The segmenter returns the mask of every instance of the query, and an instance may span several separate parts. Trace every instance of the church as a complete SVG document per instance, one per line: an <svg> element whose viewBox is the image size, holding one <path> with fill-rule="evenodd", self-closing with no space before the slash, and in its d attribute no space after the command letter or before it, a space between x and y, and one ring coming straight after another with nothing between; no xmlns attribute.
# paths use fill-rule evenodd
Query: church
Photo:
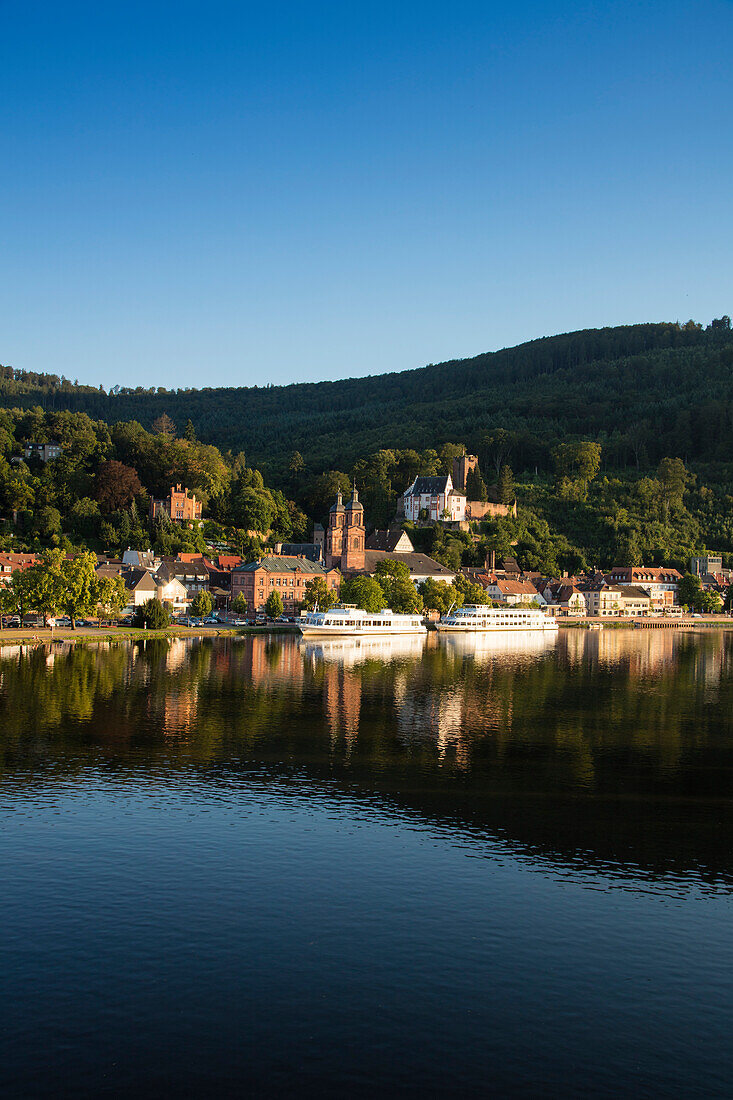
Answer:
<svg viewBox="0 0 733 1100"><path fill-rule="evenodd" d="M456 574L448 568L421 553L416 552L406 532L374 532L370 539L370 546L366 547L364 510L355 485L349 503L344 505L341 491L338 492L337 499L330 509L328 526L325 536L325 565L327 570L336 568L346 577L361 573L373 576L380 561L387 559L398 561L406 566L415 585L429 578L451 582Z"/></svg>
<svg viewBox="0 0 733 1100"><path fill-rule="evenodd" d="M338 568L343 575L363 571L365 567L365 526L363 505L359 501L357 488L354 484L351 500L345 507L340 489L335 504L330 508L328 528L326 532L325 561L327 569Z"/></svg>

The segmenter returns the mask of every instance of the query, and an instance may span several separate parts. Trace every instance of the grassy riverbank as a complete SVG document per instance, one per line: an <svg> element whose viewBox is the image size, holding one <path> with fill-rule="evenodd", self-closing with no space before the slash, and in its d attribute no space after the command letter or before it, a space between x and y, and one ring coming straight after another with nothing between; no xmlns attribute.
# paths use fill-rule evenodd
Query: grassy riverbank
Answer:
<svg viewBox="0 0 733 1100"><path fill-rule="evenodd" d="M288 634L297 633L297 628L289 625L229 627L223 625L219 627L171 627L159 630L149 630L134 628L78 628L74 631L70 628L58 629L15 629L5 628L0 633L0 646L57 641L74 642L130 641L150 638L203 637L213 637L267 634Z"/></svg>

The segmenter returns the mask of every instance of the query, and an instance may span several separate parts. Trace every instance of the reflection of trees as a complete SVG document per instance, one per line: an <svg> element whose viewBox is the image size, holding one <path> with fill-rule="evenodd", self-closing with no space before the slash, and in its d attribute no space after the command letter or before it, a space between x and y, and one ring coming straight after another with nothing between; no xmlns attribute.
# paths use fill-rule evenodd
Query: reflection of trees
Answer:
<svg viewBox="0 0 733 1100"><path fill-rule="evenodd" d="M671 631L569 631L549 653L480 654L429 644L423 652L348 663L306 655L292 639L151 640L131 645L42 647L0 659L0 766L16 773L52 760L59 773L84 767L86 752L100 752L140 773L150 762L223 764L230 768L266 765L280 772L305 767L311 776L343 779L404 802L428 815L463 812L549 848L585 844L588 849L631 850L672 858L703 845L719 844L720 829L730 825L729 779L733 763L733 637L719 634L692 636ZM712 797L718 800L714 823L703 814ZM160 770L150 769L149 783L159 782Z"/></svg>

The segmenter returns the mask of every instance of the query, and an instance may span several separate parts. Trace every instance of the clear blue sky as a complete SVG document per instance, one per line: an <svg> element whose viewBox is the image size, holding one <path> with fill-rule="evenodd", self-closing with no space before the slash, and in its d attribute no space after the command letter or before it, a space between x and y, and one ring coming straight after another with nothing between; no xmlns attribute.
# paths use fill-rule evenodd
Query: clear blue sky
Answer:
<svg viewBox="0 0 733 1100"><path fill-rule="evenodd" d="M397 0L348 3L99 2L0 0L0 143L0 362L99 384L194 386L314 380L390 371L472 354L575 328L653 320L706 320L733 311L733 4L725 0L507 4Z"/></svg>

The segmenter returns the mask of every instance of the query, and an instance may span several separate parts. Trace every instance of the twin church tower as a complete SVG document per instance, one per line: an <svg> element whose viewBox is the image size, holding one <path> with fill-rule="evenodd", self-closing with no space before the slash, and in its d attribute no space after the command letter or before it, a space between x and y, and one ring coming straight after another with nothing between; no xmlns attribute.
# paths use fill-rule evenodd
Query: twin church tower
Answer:
<svg viewBox="0 0 733 1100"><path fill-rule="evenodd" d="M350 502L344 507L341 490L339 490L336 503L331 507L329 514L329 525L326 533L325 562L327 569L338 567L343 574L361 571L365 566L365 536L364 509L359 500L355 484Z"/></svg>

